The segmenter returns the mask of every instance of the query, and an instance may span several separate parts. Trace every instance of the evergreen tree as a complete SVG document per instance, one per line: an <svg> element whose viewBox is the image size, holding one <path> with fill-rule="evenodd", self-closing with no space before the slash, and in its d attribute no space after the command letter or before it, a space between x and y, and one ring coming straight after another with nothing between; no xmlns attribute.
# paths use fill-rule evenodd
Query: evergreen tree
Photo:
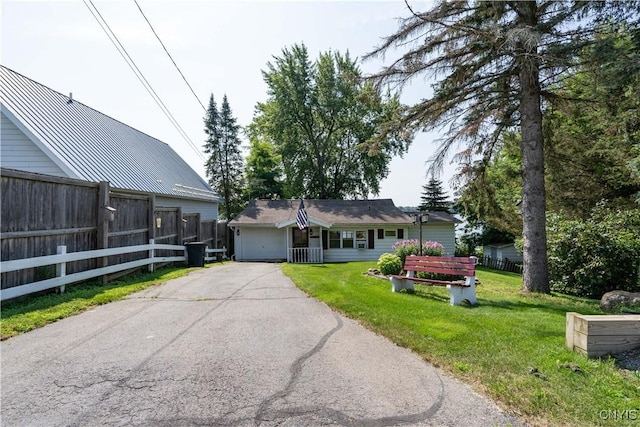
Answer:
<svg viewBox="0 0 640 427"><path fill-rule="evenodd" d="M449 132L434 160L434 165L441 165L452 147L461 142L468 142L468 147L458 158L470 163L473 155L480 153L490 160L504 132L517 129L520 135L520 148L523 164L522 196L524 261L523 290L550 293L546 244L546 216L543 131L542 118L545 97L555 84L574 72L580 60L576 54L596 42L595 34L602 28L602 24L637 27L640 3L632 1L565 1L547 0L525 1L441 1L436 2L427 12L414 13L400 24L400 28L367 57L382 56L396 47L403 50L398 59L374 76L379 85L401 85L417 77L436 76L441 78L434 86L433 94L411 107L388 130L411 129L417 131L447 128Z"/></svg>
<svg viewBox="0 0 640 427"><path fill-rule="evenodd" d="M421 198L421 203L419 207L419 211L448 211L451 204L447 199L447 195L445 193L441 181L433 177L423 187L423 192Z"/></svg>
<svg viewBox="0 0 640 427"><path fill-rule="evenodd" d="M221 215L223 219L230 220L242 210L243 174L243 161L240 148L241 141L238 136L239 128L233 115L225 94L219 111L212 94L205 118L205 132L207 136L205 151L209 156L206 163L206 172L210 185L222 198Z"/></svg>

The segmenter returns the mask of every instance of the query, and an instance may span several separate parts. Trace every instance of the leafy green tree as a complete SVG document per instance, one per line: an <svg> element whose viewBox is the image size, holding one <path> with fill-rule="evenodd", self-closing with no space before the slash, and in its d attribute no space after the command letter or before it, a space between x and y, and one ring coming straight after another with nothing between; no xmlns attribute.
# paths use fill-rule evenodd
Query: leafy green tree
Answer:
<svg viewBox="0 0 640 427"><path fill-rule="evenodd" d="M595 43L595 34L603 21L609 24L637 25L639 3L628 1L577 2L573 1L540 0L536 1L438 1L429 11L413 14L401 23L399 30L390 36L367 57L382 56L391 49L398 48L404 51L400 58L374 76L379 84L403 84L425 73L442 78L434 85L433 94L407 110L389 129L432 130L447 126L449 131L434 159L434 165L441 165L451 148L464 141L469 147L458 158L470 163L477 152L489 160L500 143L504 131L518 129L523 166L522 183L523 242L524 252L523 291L550 292L547 258L545 221L546 212L542 115L544 95L556 82L570 74L579 59L575 53Z"/></svg>
<svg viewBox="0 0 640 427"><path fill-rule="evenodd" d="M204 120L207 139L204 147L206 152L209 156L206 162L206 172L210 185L222 198L221 216L225 219L230 220L242 210L243 176L243 170L244 164L240 148L241 141L238 136L239 128L233 115L225 94L219 111L212 94L211 95L206 115Z"/></svg>
<svg viewBox="0 0 640 427"><path fill-rule="evenodd" d="M451 204L443 188L442 181L441 181L433 177L423 187L423 192L421 198L421 203L419 206L419 211L448 211Z"/></svg>
<svg viewBox="0 0 640 427"><path fill-rule="evenodd" d="M378 194L380 181L388 175L391 156L404 153L410 140L406 132L386 132L385 138L378 138L374 144L366 144L383 131L382 126L400 113L401 105L396 96L383 95L370 83L363 80L356 60L352 60L349 55L331 51L320 54L316 62L311 62L305 45L296 45L283 49L281 55L268 64L263 76L268 88L268 101L258 104L250 130L250 135L273 144L282 161L284 176L283 184L285 197L331 198L366 197L371 193Z"/></svg>
<svg viewBox="0 0 640 427"><path fill-rule="evenodd" d="M281 156L275 153L275 148L272 144L253 137L250 142L250 150L247 159L246 170L247 190L249 199L279 199L283 197L283 192L282 185L280 181L282 173L281 166Z"/></svg>

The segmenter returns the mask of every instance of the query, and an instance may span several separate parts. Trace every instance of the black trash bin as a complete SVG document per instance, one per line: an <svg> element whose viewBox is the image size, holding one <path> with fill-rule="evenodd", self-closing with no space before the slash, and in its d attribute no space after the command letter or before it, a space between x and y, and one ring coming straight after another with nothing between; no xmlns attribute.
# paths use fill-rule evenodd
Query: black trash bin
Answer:
<svg viewBox="0 0 640 427"><path fill-rule="evenodd" d="M188 266L193 267L204 267L204 261L205 255L206 243L200 242L190 242L185 245L187 249Z"/></svg>

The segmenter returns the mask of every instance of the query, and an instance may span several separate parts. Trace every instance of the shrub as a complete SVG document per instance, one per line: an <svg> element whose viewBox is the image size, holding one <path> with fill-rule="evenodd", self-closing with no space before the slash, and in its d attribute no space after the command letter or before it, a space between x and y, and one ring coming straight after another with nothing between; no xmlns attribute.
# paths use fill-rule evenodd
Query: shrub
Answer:
<svg viewBox="0 0 640 427"><path fill-rule="evenodd" d="M396 254L400 259L403 265L408 255L419 255L420 252L419 239L411 239L407 240L398 241L392 246L392 250L394 250ZM444 248L440 243L431 241L423 241L423 255L436 256L442 256L444 253Z"/></svg>
<svg viewBox="0 0 640 427"><path fill-rule="evenodd" d="M397 255L389 253L386 253L381 255L377 263L378 268L382 274L386 275L397 274L401 273L403 263Z"/></svg>
<svg viewBox="0 0 640 427"><path fill-rule="evenodd" d="M636 292L640 290L640 215L640 209L621 211L613 211L600 204L593 209L590 217L586 220L567 220L555 215L548 215L548 253L550 284L553 290L564 293L593 298L599 298L605 293L615 289Z"/></svg>

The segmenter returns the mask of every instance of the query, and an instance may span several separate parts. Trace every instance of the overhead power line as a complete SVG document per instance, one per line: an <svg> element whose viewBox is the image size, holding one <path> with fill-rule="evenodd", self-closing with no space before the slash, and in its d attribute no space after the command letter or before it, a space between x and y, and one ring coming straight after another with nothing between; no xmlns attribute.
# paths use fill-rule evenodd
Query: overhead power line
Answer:
<svg viewBox="0 0 640 427"><path fill-rule="evenodd" d="M195 98L205 112L208 110L206 108L200 100L182 72L173 58L160 38L152 25L149 20L144 13L136 0L134 2L155 36L163 48L165 52L170 59L177 70Z"/></svg>
<svg viewBox="0 0 640 427"><path fill-rule="evenodd" d="M86 0L82 0L105 33L109 39L150 95L174 127L178 132L198 155L202 161L206 161L205 157L189 137L179 124L175 118L146 78L117 37L97 8L91 0L89 0L90 7Z"/></svg>

